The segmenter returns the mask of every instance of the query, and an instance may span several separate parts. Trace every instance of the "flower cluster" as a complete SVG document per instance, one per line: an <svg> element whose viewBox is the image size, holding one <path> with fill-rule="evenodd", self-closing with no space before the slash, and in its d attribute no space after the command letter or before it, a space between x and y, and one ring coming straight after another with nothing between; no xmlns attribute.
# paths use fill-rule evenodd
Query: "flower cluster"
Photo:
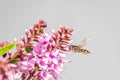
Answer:
<svg viewBox="0 0 120 80"><path fill-rule="evenodd" d="M30 30L25 30L26 38L25 37L21 37L21 41L17 41L17 40L14 41L16 45L16 52L13 54L10 53L10 51L5 53L0 57L2 57L0 61L0 80L37 80L53 80L51 79L57 80L60 74L63 70L64 65L63 64L63 58L66 57L65 53L63 52L69 51L69 46L71 43L72 42L71 37L73 33L73 29L69 28L68 28L65 26L60 26L60 28L56 31L53 30L52 34L50 35L49 35L43 31L47 26L46 22L42 20L39 21L39 22L34 25L34 27L29 29ZM0 47L4 47L6 45L11 43L8 42L1 42L0 45Z"/></svg>
<svg viewBox="0 0 120 80"><path fill-rule="evenodd" d="M16 73L15 71L16 65L15 64L11 64L9 63L5 60L0 60L0 80L19 80L21 75L21 73L20 72Z"/></svg>

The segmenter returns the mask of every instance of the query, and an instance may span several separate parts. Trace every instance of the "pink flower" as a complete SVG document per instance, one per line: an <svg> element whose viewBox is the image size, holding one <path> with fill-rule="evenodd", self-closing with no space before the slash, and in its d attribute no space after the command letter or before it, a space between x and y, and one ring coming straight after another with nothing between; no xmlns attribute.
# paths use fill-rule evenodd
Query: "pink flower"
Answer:
<svg viewBox="0 0 120 80"><path fill-rule="evenodd" d="M55 44L53 43L48 42L51 41L49 40L51 39L46 36L45 36L41 38L37 44L36 42L36 46L33 48L33 52L37 57L37 64L41 69L41 71L39 73L39 77L41 77L41 79L39 80L42 80L43 77L43 79L54 78L56 80L58 76L62 71L63 66L63 62L62 60L65 56L66 58L65 54L63 54L59 49L55 49L51 46Z"/></svg>
<svg viewBox="0 0 120 80"><path fill-rule="evenodd" d="M69 46L72 41L71 38L73 30L74 29L70 29L65 26L62 26L56 31L53 30L52 34L50 35L44 33L44 28L48 27L47 26L46 22L42 20L40 20L36 25L35 23L34 28L30 28L30 29L25 31L26 37L28 38L21 37L22 42L15 41L17 44L17 53L16 51L15 55L11 56L11 54L5 55L3 57L4 59L7 55L8 59L8 61L17 60L19 61L17 63L11 64L6 61L1 59L0 62L0 80L23 80L21 79L27 80L31 79L38 80L57 80L61 72L63 72L63 67L64 60L63 60L66 56L64 53L64 52L69 51ZM5 44L1 43L0 44L1 47Z"/></svg>
<svg viewBox="0 0 120 80"><path fill-rule="evenodd" d="M16 65L8 63L7 60L2 60L1 58L0 63L0 80L19 80L21 76L19 73L19 75L16 73L15 72ZM19 77L16 77L17 76Z"/></svg>

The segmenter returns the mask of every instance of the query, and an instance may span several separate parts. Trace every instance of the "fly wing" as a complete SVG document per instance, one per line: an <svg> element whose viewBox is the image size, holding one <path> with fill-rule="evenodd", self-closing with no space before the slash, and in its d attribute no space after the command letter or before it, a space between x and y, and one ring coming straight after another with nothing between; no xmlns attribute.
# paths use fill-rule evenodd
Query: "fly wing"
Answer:
<svg viewBox="0 0 120 80"><path fill-rule="evenodd" d="M84 46L87 44L88 44L88 43L91 38L89 35L87 38L83 39L79 46L83 47Z"/></svg>

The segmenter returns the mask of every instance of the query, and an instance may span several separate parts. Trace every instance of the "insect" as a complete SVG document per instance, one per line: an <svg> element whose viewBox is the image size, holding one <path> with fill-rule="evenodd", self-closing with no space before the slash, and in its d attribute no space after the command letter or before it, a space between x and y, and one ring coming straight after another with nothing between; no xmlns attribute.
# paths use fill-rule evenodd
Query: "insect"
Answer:
<svg viewBox="0 0 120 80"><path fill-rule="evenodd" d="M78 45L71 45L69 46L69 50L73 51L74 52L78 52L84 54L89 54L91 52L85 49L82 49L83 46L86 45L91 38L92 37L88 37L86 38Z"/></svg>

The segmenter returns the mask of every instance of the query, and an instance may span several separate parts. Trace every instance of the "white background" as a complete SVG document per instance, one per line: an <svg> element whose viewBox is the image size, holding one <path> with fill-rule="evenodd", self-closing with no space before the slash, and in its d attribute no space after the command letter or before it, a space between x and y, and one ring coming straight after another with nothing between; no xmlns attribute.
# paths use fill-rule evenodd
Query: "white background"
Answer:
<svg viewBox="0 0 120 80"><path fill-rule="evenodd" d="M75 44L79 44L82 39L88 36L92 36L92 39L87 46L84 47L89 50L90 50L92 54L87 56L81 54L73 53L66 53L67 55L67 59L69 59L73 61L70 63L66 63L65 65L64 72L62 75L62 79L65 80L120 80L120 28L120 1L118 0L0 0L0 41L4 41L7 40L12 41L15 37L19 39L20 39L20 36L24 35L24 30L27 28L31 27L35 23L41 18L48 22L48 26L46 32L50 34L51 33L51 29L53 29L57 30L59 27L59 25L66 25L66 26L74 28L73 43Z"/></svg>

